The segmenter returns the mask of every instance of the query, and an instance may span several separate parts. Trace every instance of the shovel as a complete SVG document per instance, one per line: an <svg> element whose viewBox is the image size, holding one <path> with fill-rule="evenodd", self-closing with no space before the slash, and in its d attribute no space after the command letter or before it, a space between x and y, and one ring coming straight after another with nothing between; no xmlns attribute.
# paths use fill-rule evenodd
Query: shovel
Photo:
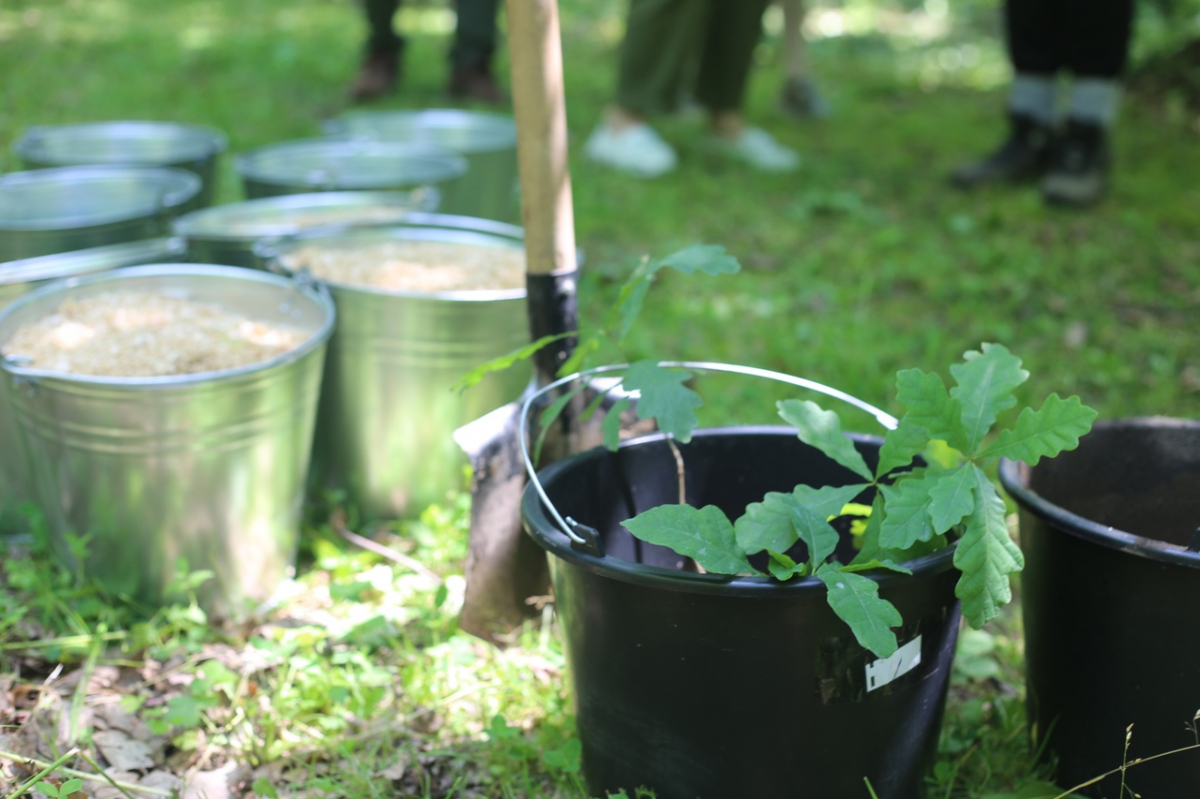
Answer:
<svg viewBox="0 0 1200 799"><path fill-rule="evenodd" d="M556 0L506 0L512 91L517 134L522 211L527 262L527 303L532 340L577 330L576 288L577 268L571 187L567 159L567 134L559 20ZM549 577L545 555L521 530L519 503L526 479L518 441L519 401L503 407L455 431L455 439L469 456L473 470L472 501L464 604L459 621L461 629L500 646L510 643L512 632L539 610L530 599L549 594ZM563 338L543 348L533 358L538 385L550 383L574 347L574 338ZM572 413L562 415L544 451L553 457L581 447Z"/></svg>

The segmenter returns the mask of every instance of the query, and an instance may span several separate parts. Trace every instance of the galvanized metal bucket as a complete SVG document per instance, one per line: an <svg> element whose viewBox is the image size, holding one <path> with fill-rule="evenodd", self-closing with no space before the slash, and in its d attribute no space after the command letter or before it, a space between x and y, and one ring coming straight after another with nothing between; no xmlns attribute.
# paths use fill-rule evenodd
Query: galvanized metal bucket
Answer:
<svg viewBox="0 0 1200 799"><path fill-rule="evenodd" d="M0 176L0 262L16 260L168 235L171 219L191 207L201 188L201 181L196 175L180 169L164 167L85 166L26 171Z"/></svg>
<svg viewBox="0 0 1200 799"><path fill-rule="evenodd" d="M511 116L455 109L427 109L414 111L393 110L348 112L325 123L325 130L329 135L354 139L432 144L452 150L467 159L468 171L464 178L452 186L442 208L453 213L508 222L519 222L517 144L515 121Z"/></svg>
<svg viewBox="0 0 1200 799"><path fill-rule="evenodd" d="M23 324L51 313L62 301L117 290L154 290L220 305L268 323L287 323L309 333L303 345L269 361L238 369L165 377L100 377L54 373L22 366L11 354L1 362L4 383L29 452L36 494L57 549L69 559L69 535L83 536L88 548L83 567L115 593L159 604L183 560L191 570L211 570L215 578L202 587L199 598L209 612L235 616L268 597L292 567L325 348L336 318L332 301L320 287L253 270L194 264L155 264L55 283L21 298L0 315L0 347Z"/></svg>
<svg viewBox="0 0 1200 799"><path fill-rule="evenodd" d="M328 282L340 319L329 348L314 453L314 472L324 485L347 489L349 499L367 519L411 516L446 497L447 491L463 486L465 457L452 439L454 429L518 397L530 380L530 372L516 368L497 373L460 395L450 387L472 368L529 343L524 289L420 294L393 293ZM328 236L302 237L279 245L271 256L272 268L289 271L290 254L302 246L343 247L367 246L393 240L419 240L466 243L505 248L523 248L522 230L499 222L433 215L414 215L405 224L386 228L361 229Z"/></svg>
<svg viewBox="0 0 1200 799"><path fill-rule="evenodd" d="M184 254L183 240L159 238L0 263L0 312L21 296L43 286L53 280L86 275L127 266L172 260ZM35 501L28 478L30 470L24 445L16 426L6 392L0 390L0 532L18 528L17 511L19 504Z"/></svg>
<svg viewBox="0 0 1200 799"><path fill-rule="evenodd" d="M338 140L334 139L309 139L272 144L238 156L235 160L235 167L242 179L247 199L323 191L403 191L425 186L434 186L445 195L453 183L463 177L467 169L466 161L452 151L431 145ZM454 209L441 205L442 210L453 213Z"/></svg>
<svg viewBox="0 0 1200 799"><path fill-rule="evenodd" d="M214 194L218 158L227 146L227 139L223 132L209 126L155 121L106 121L102 122L31 127L13 144L13 151L28 169L84 165L134 165L179 167L192 172L201 178L203 186L196 202L201 207L211 204Z"/></svg>
<svg viewBox="0 0 1200 799"><path fill-rule="evenodd" d="M315 228L342 228L366 225L395 224L413 211L435 211L441 195L433 187L419 187L404 192L323 192L264 198L199 210L178 218L174 223L174 232L187 241L188 260L199 263L222 264L264 269L264 262L253 250L260 240L290 237Z"/></svg>

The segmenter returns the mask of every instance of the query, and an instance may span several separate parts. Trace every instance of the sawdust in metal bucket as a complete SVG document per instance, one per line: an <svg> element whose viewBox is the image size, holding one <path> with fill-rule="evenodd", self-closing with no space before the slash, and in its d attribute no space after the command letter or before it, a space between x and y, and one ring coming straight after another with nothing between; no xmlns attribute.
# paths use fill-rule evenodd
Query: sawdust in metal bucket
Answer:
<svg viewBox="0 0 1200 799"><path fill-rule="evenodd" d="M525 287L525 254L522 249L471 244L413 240L400 240L356 246L311 244L299 247L283 257L284 266L294 271L307 271L319 279L343 285L357 286L392 292L431 293L457 291L509 290Z"/></svg>
<svg viewBox="0 0 1200 799"><path fill-rule="evenodd" d="M36 369L82 375L120 377L159 377L235 369L267 361L301 345L309 336L299 328L254 320L218 305L150 291L113 291L78 299L66 299L53 313L20 327L0 350L4 355L20 357L23 364Z"/></svg>

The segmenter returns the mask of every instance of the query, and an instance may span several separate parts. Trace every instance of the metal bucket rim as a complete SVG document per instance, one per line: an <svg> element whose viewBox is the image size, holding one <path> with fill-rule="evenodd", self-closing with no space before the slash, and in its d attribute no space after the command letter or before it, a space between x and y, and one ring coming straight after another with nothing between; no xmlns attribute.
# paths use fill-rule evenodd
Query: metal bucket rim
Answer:
<svg viewBox="0 0 1200 799"><path fill-rule="evenodd" d="M1184 547L1137 535L1095 522L1068 510L1048 500L1028 487L1028 480L1033 468L1019 461L1002 459L999 466L999 478L1004 488L1022 508L1033 512L1050 522L1056 530L1099 546L1155 561L1200 569L1200 552L1193 552ZM1200 421L1162 417L1130 417L1132 418L1107 420L1097 423L1096 427L1122 426L1151 427L1179 426L1200 427Z"/></svg>
<svg viewBox="0 0 1200 799"><path fill-rule="evenodd" d="M521 504L521 515L524 528L539 546L552 555L596 575L642 586L689 593L757 598L772 598L826 591L824 584L817 576L809 576L782 583L769 576L736 576L683 572L628 561L608 555L598 557L572 547L570 539L557 526L545 509L538 494L531 483L524 489ZM945 548L904 563L913 575L878 570L860 573L884 587L916 577L944 572L952 567L958 541L951 541ZM692 438L738 435L777 435L795 438L796 430L790 427L749 425L697 429ZM565 471L597 459L615 455L603 447L597 447L555 462L538 473L547 485ZM662 432L622 441L621 448L655 444L668 438ZM879 437L860 434L847 434L856 441L882 442Z"/></svg>
<svg viewBox="0 0 1200 799"><path fill-rule="evenodd" d="M388 123L397 122L410 125L414 130L422 129L432 131L449 128L467 131L470 135L467 143L450 148L457 152L471 154L502 151L515 148L517 139L514 117L496 113L447 108L412 110L362 110L350 111L325 121L323 128L328 135L351 140L376 141L405 141L388 135ZM384 129L374 129L368 124L360 129L353 129L359 119L365 122L378 121Z"/></svg>
<svg viewBox="0 0 1200 799"><path fill-rule="evenodd" d="M460 178L468 172L468 164L465 158L450 149L427 144L372 141L324 137L274 143L237 155L234 161L235 169L242 178L276 186L302 186L311 191L325 185L338 190L354 190L349 186L337 184L335 174L329 183L311 180L312 169L302 172L277 165L263 164L263 160L291 154L315 154L333 158L372 157L406 159L405 165L422 164L431 175L421 175L408 182L418 184L446 182ZM386 187L396 176L383 176L364 185L364 188Z"/></svg>
<svg viewBox="0 0 1200 799"><path fill-rule="evenodd" d="M15 231L47 231L70 230L128 221L141 218L153 218L165 210L173 210L194 199L201 191L204 182L198 175L178 167L156 166L86 165L29 170L0 175L0 192L15 186L19 192L20 186L57 183L81 185L116 180L145 179L151 188L158 188L158 201L102 214L66 216L26 221L0 219L0 230Z"/></svg>
<svg viewBox="0 0 1200 799"><path fill-rule="evenodd" d="M178 153L172 153L171 165L204 160L218 156L228 148L228 138L223 131L208 125L167 121L141 120L109 120L93 122L30 126L13 144L12 151L23 160L46 163L45 143L57 138L70 140L81 138L110 139L175 139L181 146ZM56 158L52 161L64 165L98 163L94 161ZM127 163L118 159L107 163Z"/></svg>
<svg viewBox="0 0 1200 799"><path fill-rule="evenodd" d="M491 220L451 215L422 213L410 215L401 223L333 230L317 230L275 242L261 254L268 262L272 270L294 277L297 273L282 263L281 258L292 250L321 241L387 237L404 239L395 234L411 229L479 234L509 241L514 247L525 240L522 228ZM367 286L347 284L310 276L312 280L327 286L336 294L342 292L364 294L385 297L454 302L492 302L502 300L521 300L527 297L527 288L427 292L391 291Z"/></svg>
<svg viewBox="0 0 1200 799"><path fill-rule="evenodd" d="M305 229L282 221L262 222L264 229L251 233L230 233L220 229L232 221L249 226L261 218L253 213L277 209L281 212L294 212L332 207L415 207L412 195L427 187L417 187L410 192L398 191L336 191L281 195L247 200L197 210L179 217L173 221L173 233L187 238L218 242L252 242L268 237L299 235ZM237 214L238 210L251 212L251 220L239 220ZM405 211L402 218L407 219L415 211ZM390 221L371 224L390 224Z"/></svg>
<svg viewBox="0 0 1200 799"><path fill-rule="evenodd" d="M183 375L127 377L84 375L31 368L19 365L8 358L0 358L0 368L19 379L119 388L133 390L164 390L200 384L231 381L299 360L325 344L333 333L336 320L336 308L328 294L317 285L262 271L229 266L187 263L162 263L121 268L87 276L56 281L20 297L0 312L0 330L8 318L23 308L48 296L63 295L77 287L106 282L116 282L125 278L197 276L268 283L280 288L299 292L324 312L322 323L300 346L267 360L234 369L192 373Z"/></svg>
<svg viewBox="0 0 1200 799"><path fill-rule="evenodd" d="M159 258L183 257L186 253L186 243L178 237L160 237L46 255L0 263L0 286L60 279L146 262Z"/></svg>

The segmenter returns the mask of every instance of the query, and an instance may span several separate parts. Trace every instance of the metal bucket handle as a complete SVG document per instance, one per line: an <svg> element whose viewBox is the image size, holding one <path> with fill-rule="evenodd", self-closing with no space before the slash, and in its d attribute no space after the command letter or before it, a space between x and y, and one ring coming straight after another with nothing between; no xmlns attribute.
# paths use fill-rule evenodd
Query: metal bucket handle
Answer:
<svg viewBox="0 0 1200 799"><path fill-rule="evenodd" d="M563 517L549 498L537 476L527 443L527 422L530 409L536 400L554 389L574 381L602 374L626 370L630 364L620 364L592 368L554 381L529 394L522 404L520 416L519 442L526 471L545 508L575 547L598 553L597 532L569 517ZM760 368L714 362L662 361L657 364L662 367L693 369L699 371L728 373L763 378L811 390L840 400L869 413L886 429L895 429L899 423L895 417L860 399L839 390L811 380Z"/></svg>

